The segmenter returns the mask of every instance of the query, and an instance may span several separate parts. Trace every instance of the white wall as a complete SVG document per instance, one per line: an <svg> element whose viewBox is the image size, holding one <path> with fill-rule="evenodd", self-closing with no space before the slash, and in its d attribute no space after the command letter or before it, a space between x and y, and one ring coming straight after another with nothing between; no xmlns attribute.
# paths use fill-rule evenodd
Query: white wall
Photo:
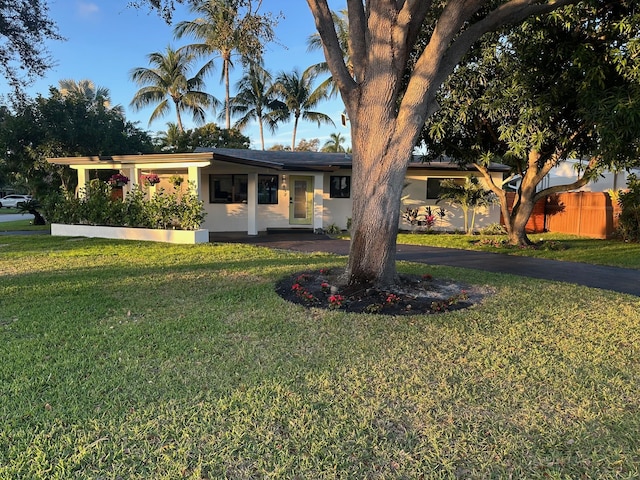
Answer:
<svg viewBox="0 0 640 480"><path fill-rule="evenodd" d="M406 181L407 185L403 191L403 198L401 208L402 213L408 208L419 208L421 213L424 212L424 207L430 206L434 215L442 207L445 211L445 217L441 218L436 215L437 221L432 230L439 231L464 231L464 219L462 209L443 201L439 203L432 199L427 199L427 178L459 178L463 179L471 173L453 170L447 171L441 171L421 169L409 170ZM480 209L476 215L474 227L476 230L500 221L500 205L496 205ZM424 230L424 227L412 225L401 218L399 225L400 230ZM502 183L502 173L492 173L495 183Z"/></svg>
<svg viewBox="0 0 640 480"><path fill-rule="evenodd" d="M268 228L289 228L289 208L290 194L288 181L291 175L313 176L313 172L285 172L215 161L213 166L201 170L201 190L207 214L203 227L212 232L246 232L248 228L248 209L246 204L217 204L209 203L209 174L247 174L256 172L260 174L277 174L279 179L278 204L268 205L263 204L257 205L257 231L264 231ZM415 169L408 173L407 178L408 185L403 192L403 201L401 211L408 207L414 208L431 205L434 211L441 206L445 208L447 214L444 220L439 220L435 229L448 231L463 230L463 221L462 210L445 203L436 204L434 200L426 200L426 182L429 177L447 178L456 177L464 178L469 173L455 171ZM346 229L348 220L352 214L352 198L330 198L330 176L335 175L351 175L351 169L342 169L334 172L325 172L323 179L323 217L322 224L324 229L334 224L341 229ZM476 217L475 228L481 228L490 224L499 222L500 214L499 206L493 206L479 212ZM400 219L400 229L408 230L417 229ZM496 182L501 182L502 173L494 173ZM282 176L284 172L286 176L284 186Z"/></svg>

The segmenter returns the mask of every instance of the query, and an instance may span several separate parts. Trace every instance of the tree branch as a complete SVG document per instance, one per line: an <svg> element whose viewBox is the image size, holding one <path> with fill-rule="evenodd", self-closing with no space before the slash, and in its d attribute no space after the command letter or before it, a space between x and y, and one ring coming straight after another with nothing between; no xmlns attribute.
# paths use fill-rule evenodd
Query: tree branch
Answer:
<svg viewBox="0 0 640 480"><path fill-rule="evenodd" d="M351 98L351 93L356 88L356 84L345 64L343 55L336 32L332 15L326 0L306 0L314 17L316 27L321 38L326 60L335 82L342 95L347 111L352 110L354 102ZM357 37L364 38L364 26L360 24L361 32L357 31L358 20L351 18L357 15L351 11L362 10L362 5L360 1L348 0L349 10L349 27L350 45L354 40L350 37ZM362 67L361 62L367 55L357 56L351 50L357 79L362 73ZM359 54L363 53L358 49Z"/></svg>
<svg viewBox="0 0 640 480"><path fill-rule="evenodd" d="M589 183L590 178L590 173L596 170L598 161L598 157L592 157L584 171L582 177L570 184L558 185L552 186L537 192L533 199L534 204L540 199L550 195L578 189Z"/></svg>
<svg viewBox="0 0 640 480"><path fill-rule="evenodd" d="M474 43L484 34L490 31L494 31L510 23L518 23L530 16L548 13L559 8L580 1L578 0L550 0L541 4L541 0L511 0L492 11L486 16L463 31L449 48L438 71L434 84L439 85L452 73L455 67Z"/></svg>

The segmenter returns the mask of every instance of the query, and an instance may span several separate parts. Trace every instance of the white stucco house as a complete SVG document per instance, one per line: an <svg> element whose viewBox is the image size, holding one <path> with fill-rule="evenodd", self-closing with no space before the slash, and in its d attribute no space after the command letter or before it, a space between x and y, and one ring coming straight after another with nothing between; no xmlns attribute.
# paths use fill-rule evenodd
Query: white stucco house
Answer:
<svg viewBox="0 0 640 480"><path fill-rule="evenodd" d="M110 170L121 173L131 179L131 183L123 187L125 196L132 184L140 182L143 175L157 174L162 181L151 189L174 188L168 179L177 175L194 184L207 213L203 227L211 232L245 232L249 235L280 229L325 229L334 225L344 230L351 215L351 157L343 153L270 151L215 148L207 151L181 154L153 154L52 158L46 160L53 164L66 165L77 171L79 188L96 176L96 170ZM464 169L450 162L422 162L417 159L409 168L403 198L403 208L445 207L446 216L435 225L434 229L453 230L463 228L462 211L446 204L436 204L440 180L451 178L464 182L465 176L477 174L474 169ZM477 217L477 227L499 222L499 207L493 206ZM496 181L501 182L509 167L495 163L490 169ZM399 218L400 229L410 230L415 227Z"/></svg>

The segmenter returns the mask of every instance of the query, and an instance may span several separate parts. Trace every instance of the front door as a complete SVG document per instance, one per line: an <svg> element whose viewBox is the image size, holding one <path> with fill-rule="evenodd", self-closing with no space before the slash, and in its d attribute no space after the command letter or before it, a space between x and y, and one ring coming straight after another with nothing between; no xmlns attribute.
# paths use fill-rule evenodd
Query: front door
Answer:
<svg viewBox="0 0 640 480"><path fill-rule="evenodd" d="M289 223L292 225L311 225L313 218L313 191L312 186L314 177L290 176L290 214Z"/></svg>

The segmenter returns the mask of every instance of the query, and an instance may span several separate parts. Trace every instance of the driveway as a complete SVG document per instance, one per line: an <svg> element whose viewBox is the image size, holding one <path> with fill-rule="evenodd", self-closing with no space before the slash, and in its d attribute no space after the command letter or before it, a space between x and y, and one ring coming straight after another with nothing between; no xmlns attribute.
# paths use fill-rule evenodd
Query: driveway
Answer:
<svg viewBox="0 0 640 480"><path fill-rule="evenodd" d="M482 270L497 273L502 273L581 285L640 296L640 270L594 265L583 263L559 261L494 253L409 245L397 245L397 259L433 265L441 265ZM211 234L210 241L248 243L267 247L306 252L325 252L348 256L349 240L338 240L322 235L296 233L294 234L270 234L251 237L238 235L230 236Z"/></svg>
<svg viewBox="0 0 640 480"><path fill-rule="evenodd" d="M0 222L8 222L26 219L30 219L29 220L33 219L33 215L29 214L3 214L0 209Z"/></svg>

